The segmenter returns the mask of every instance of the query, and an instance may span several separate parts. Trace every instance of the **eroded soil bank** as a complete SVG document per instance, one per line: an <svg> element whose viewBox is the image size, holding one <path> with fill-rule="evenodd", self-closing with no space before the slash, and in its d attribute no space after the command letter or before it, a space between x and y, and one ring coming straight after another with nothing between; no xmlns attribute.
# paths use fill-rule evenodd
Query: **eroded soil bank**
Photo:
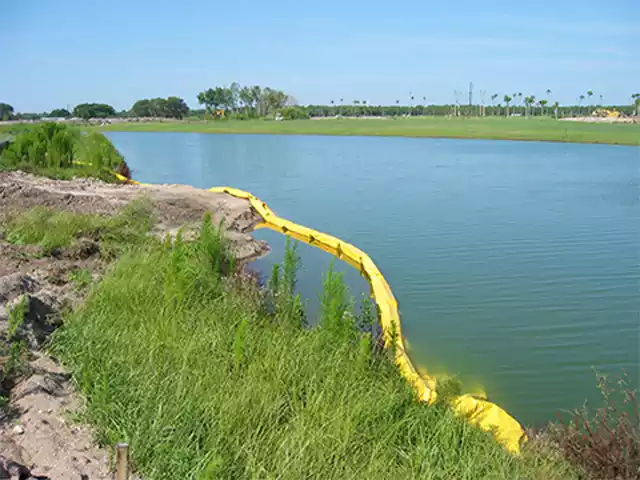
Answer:
<svg viewBox="0 0 640 480"><path fill-rule="evenodd" d="M0 386L1 392L8 401L0 407L0 478L101 479L112 478L110 453L97 447L90 430L74 422L74 415L83 408L80 399L74 392L67 372L43 351L48 337L60 323L60 311L78 304L86 292L74 280L74 272L86 272L94 280L99 279L107 265L100 256L100 244L90 238L81 238L73 245L44 255L38 246L12 244L0 237L0 341L8 342L9 315L20 301L26 302L26 316L17 333L28 346L29 351L22 375L14 381L6 381ZM157 185L151 186L113 185L89 179L60 181L15 172L0 174L0 224L15 215L37 206L44 206L60 211L115 215L133 200L144 196L151 202L155 223L153 233L159 235L174 234L183 226L188 233L190 226L198 223L206 212L211 212L214 222L222 225L239 262L245 263L266 253L269 249L265 243L254 239L248 233L261 219L247 201L182 185ZM8 358L0 356L0 362L7 362Z"/></svg>

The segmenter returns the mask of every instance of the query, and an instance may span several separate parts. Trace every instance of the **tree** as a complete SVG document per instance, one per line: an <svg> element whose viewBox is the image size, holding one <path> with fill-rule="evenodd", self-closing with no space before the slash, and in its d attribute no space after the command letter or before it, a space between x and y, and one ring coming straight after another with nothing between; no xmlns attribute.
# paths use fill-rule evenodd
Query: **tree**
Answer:
<svg viewBox="0 0 640 480"><path fill-rule="evenodd" d="M211 114L215 114L215 112L220 106L224 106L228 100L228 96L224 88L220 87L216 87L215 89L211 88L199 93L197 97L199 103L205 105L206 110Z"/></svg>
<svg viewBox="0 0 640 480"><path fill-rule="evenodd" d="M67 110L63 108L61 109L55 109L51 111L48 115L48 117L53 118L67 118L71 116L71 113Z"/></svg>
<svg viewBox="0 0 640 480"><path fill-rule="evenodd" d="M166 99L165 107L168 116L174 118L181 119L185 116L189 114L189 108L184 99L175 96L171 96Z"/></svg>
<svg viewBox="0 0 640 480"><path fill-rule="evenodd" d="M78 117L85 119L96 118L101 118L114 117L116 114L115 109L111 106L106 104L88 103L84 103L76 106L73 111L73 116Z"/></svg>
<svg viewBox="0 0 640 480"><path fill-rule="evenodd" d="M0 120L5 121L12 119L14 114L14 107L8 104L4 103L0 103Z"/></svg>
<svg viewBox="0 0 640 480"><path fill-rule="evenodd" d="M544 116L544 109L548 102L546 99L542 99L538 102L541 108L541 115Z"/></svg>
<svg viewBox="0 0 640 480"><path fill-rule="evenodd" d="M579 98L580 113L583 113L582 106L582 102L584 101L585 97L584 95L580 95Z"/></svg>
<svg viewBox="0 0 640 480"><path fill-rule="evenodd" d="M510 102L511 102L513 98L510 96L506 94L505 94L503 98L504 103L505 101L506 107L506 116L508 117L510 114Z"/></svg>
<svg viewBox="0 0 640 480"><path fill-rule="evenodd" d="M589 90L586 92L590 102L591 102L591 98L593 95L594 94L592 90Z"/></svg>
<svg viewBox="0 0 640 480"><path fill-rule="evenodd" d="M633 100L633 105L635 108L635 116L639 116L638 115L640 111L640 93L635 93L631 95L631 97Z"/></svg>
<svg viewBox="0 0 640 480"><path fill-rule="evenodd" d="M530 106L534 103L535 99L535 97L533 96L526 96L523 101L523 102L525 105L525 116L527 117L529 116Z"/></svg>
<svg viewBox="0 0 640 480"><path fill-rule="evenodd" d="M133 116L140 117L151 117L150 108L150 99L142 99L135 102L130 111Z"/></svg>

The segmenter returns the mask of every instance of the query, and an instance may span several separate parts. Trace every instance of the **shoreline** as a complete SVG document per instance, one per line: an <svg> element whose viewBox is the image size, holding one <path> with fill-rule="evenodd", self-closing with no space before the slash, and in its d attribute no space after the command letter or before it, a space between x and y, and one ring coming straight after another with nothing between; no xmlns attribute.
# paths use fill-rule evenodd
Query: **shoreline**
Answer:
<svg viewBox="0 0 640 480"><path fill-rule="evenodd" d="M640 147L640 140L636 143L624 143L608 142L604 141L543 139L488 137L460 136L414 135L375 133L366 134L362 133L357 134L323 133L291 132L251 132L239 131L227 132L187 130L157 130L107 129L99 128L100 133L194 133L206 135L253 135L266 136L266 135L330 137L358 137L365 138L369 137L386 138L423 139L448 140L481 140L515 142L542 143L559 143L593 145L603 145L633 147Z"/></svg>
<svg viewBox="0 0 640 480"><path fill-rule="evenodd" d="M103 132L201 133L206 134L334 136L422 138L472 140L530 141L560 143L602 144L607 145L640 146L640 125L631 123L596 123L547 119L475 118L465 119L443 118L419 118L415 119L338 119L273 121L261 120L240 120L188 122L182 121L121 122L100 126L94 125L87 128Z"/></svg>

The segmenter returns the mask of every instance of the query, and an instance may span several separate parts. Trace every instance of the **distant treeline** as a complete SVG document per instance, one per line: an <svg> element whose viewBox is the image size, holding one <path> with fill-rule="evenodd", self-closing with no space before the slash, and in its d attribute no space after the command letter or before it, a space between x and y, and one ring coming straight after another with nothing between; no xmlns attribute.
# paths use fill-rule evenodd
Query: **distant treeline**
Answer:
<svg viewBox="0 0 640 480"><path fill-rule="evenodd" d="M409 105L396 101L396 105L371 105L365 100L356 100L350 103L331 101L329 105L297 105L294 98L280 90L269 87L253 86L243 86L233 83L227 87L217 86L204 90L197 95L197 102L205 108L191 110L183 98L177 97L142 99L135 102L130 109L117 112L111 105L94 103L79 104L71 111L61 108L46 113L16 113L11 105L0 102L0 120L54 118L67 118L74 117L82 119L99 118L155 117L159 118L228 119L272 118L295 119L342 116L349 117L447 116L551 116L562 117L585 116L598 109L615 110L625 115L637 115L640 108L640 94L632 94L630 105L606 105L596 102L592 91L580 96L580 103L576 105L562 105L519 93L500 98L498 94L492 95L490 105L465 105L457 104L435 105L421 104L412 97Z"/></svg>

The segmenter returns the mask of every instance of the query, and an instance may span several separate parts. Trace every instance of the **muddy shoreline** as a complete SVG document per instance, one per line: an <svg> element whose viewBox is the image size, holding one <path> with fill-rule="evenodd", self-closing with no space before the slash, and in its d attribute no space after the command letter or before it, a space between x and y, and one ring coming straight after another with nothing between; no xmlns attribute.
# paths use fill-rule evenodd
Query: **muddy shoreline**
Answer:
<svg viewBox="0 0 640 480"><path fill-rule="evenodd" d="M96 445L91 430L72 421L74 414L82 410L82 401L72 387L70 375L53 359L43 352L48 337L60 323L60 314L64 309L78 305L86 294L71 281L73 271L89 271L93 280L99 279L107 266L100 256L100 247L93 239L81 238L72 246L43 256L36 245L12 245L0 236L0 341L8 342L9 315L18 303L26 299L27 315L17 334L29 345L28 360L23 375L14 380L1 382L2 394L10 400L0 408L0 478L39 478L62 479L111 479L110 452ZM109 215L115 215L133 200L143 197L150 201L155 221L153 234L163 237L168 234L175 235L181 227L186 235L197 226L206 212L210 212L215 223L222 226L240 265L244 265L268 252L267 243L255 239L249 234L261 219L246 200L182 185L113 185L90 179L77 179L69 181L52 180L18 172L0 173L0 222L4 223L12 216L37 206L44 206L60 211Z"/></svg>

